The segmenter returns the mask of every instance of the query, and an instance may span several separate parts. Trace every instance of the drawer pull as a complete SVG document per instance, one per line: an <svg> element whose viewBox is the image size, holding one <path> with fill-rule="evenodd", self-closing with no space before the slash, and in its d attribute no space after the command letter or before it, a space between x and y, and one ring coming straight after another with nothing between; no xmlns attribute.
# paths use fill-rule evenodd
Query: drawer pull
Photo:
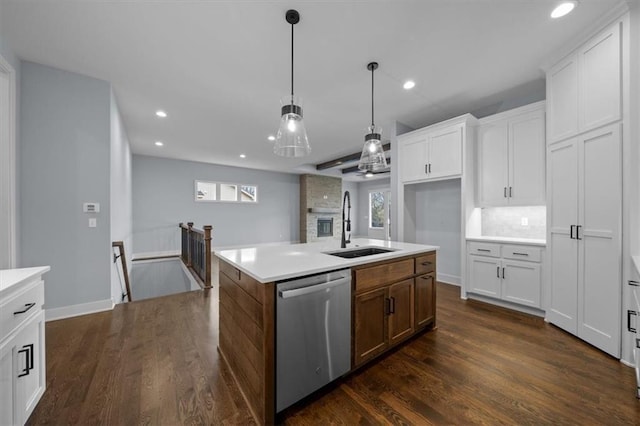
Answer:
<svg viewBox="0 0 640 426"><path fill-rule="evenodd" d="M487 249L479 249L481 248L477 249L477 251L482 252L491 252L491 250Z"/></svg>
<svg viewBox="0 0 640 426"><path fill-rule="evenodd" d="M524 253L514 252L511 254L515 255L524 256L529 256L529 254L528 253Z"/></svg>
<svg viewBox="0 0 640 426"><path fill-rule="evenodd" d="M23 346L17 353L25 353L26 361L26 366L18 376L18 377L22 377L28 375L30 371L34 368L34 344L29 344Z"/></svg>
<svg viewBox="0 0 640 426"><path fill-rule="evenodd" d="M426 261L424 262L423 263L422 261L421 266L427 266L432 265L432 262Z"/></svg>
<svg viewBox="0 0 640 426"><path fill-rule="evenodd" d="M631 326L631 316L636 316L637 318L638 313L635 311L631 310L627 310L627 328L629 332L636 332L636 328L632 327Z"/></svg>
<svg viewBox="0 0 640 426"><path fill-rule="evenodd" d="M17 315L25 313L35 306L36 303L34 301L33 303L29 303L24 305L26 307L22 310L13 312L13 315Z"/></svg>
<svg viewBox="0 0 640 426"><path fill-rule="evenodd" d="M426 280L429 280L433 278L433 276L429 274L430 275L424 275L419 278Z"/></svg>
<svg viewBox="0 0 640 426"><path fill-rule="evenodd" d="M629 280L628 283L631 286L640 286L640 282L633 280Z"/></svg>

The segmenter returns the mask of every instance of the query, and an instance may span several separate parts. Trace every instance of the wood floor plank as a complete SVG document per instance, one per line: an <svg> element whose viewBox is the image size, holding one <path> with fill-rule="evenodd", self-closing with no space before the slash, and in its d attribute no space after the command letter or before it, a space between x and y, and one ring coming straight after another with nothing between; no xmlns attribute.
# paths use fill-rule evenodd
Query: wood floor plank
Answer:
<svg viewBox="0 0 640 426"><path fill-rule="evenodd" d="M640 424L640 402L634 397L635 379L633 370L587 344L538 318L475 301L459 299L459 288L438 283L438 328L413 338L381 359L359 370L279 414L279 422L296 425L341 424L456 424L513 425ZM205 424L242 425L255 423L231 375L217 351L219 322L218 285L213 290L192 292L116 306L113 311L47 323L47 390L27 424L124 425L142 424L153 425Z"/></svg>

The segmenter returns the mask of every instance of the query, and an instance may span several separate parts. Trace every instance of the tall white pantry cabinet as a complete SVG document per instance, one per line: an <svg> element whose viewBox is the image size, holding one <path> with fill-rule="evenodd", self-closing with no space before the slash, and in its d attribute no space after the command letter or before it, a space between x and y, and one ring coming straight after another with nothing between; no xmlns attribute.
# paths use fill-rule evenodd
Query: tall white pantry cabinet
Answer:
<svg viewBox="0 0 640 426"><path fill-rule="evenodd" d="M626 72L623 51L628 48L623 42L628 21L623 17L596 35L549 69L547 73L547 230L548 279L546 319L613 356L620 358L621 350L622 273L622 247L623 133L623 76Z"/></svg>

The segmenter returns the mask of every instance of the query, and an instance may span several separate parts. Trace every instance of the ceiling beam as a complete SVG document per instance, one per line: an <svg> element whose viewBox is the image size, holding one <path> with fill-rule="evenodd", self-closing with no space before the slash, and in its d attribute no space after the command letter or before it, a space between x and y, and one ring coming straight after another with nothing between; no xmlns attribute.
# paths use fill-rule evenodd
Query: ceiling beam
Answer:
<svg viewBox="0 0 640 426"><path fill-rule="evenodd" d="M361 156L361 152L360 152L342 157L326 162L316 165L316 170L323 170L339 166L345 163L353 161L359 160ZM383 151L390 151L390 143L385 143L387 144L383 144Z"/></svg>
<svg viewBox="0 0 640 426"><path fill-rule="evenodd" d="M350 167L341 169L342 174L346 174L350 173L359 172L358 165ZM387 158L387 164L391 164L391 158Z"/></svg>

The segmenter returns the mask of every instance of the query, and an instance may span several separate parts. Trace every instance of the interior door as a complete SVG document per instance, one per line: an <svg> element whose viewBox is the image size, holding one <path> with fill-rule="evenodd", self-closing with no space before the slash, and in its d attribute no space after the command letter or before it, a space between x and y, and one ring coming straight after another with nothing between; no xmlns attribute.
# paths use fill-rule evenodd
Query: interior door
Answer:
<svg viewBox="0 0 640 426"><path fill-rule="evenodd" d="M456 126L430 135L429 140L428 159L429 157L429 171L428 178L437 178L460 175L462 172L462 150L463 130L461 126Z"/></svg>
<svg viewBox="0 0 640 426"><path fill-rule="evenodd" d="M578 240L574 238L578 221L578 146L577 139L572 139L567 141L551 145L548 150L547 168L548 192L549 203L547 208L548 228L547 234L549 278L550 282L548 290L548 307L546 311L546 320L576 335L577 329L578 255Z"/></svg>
<svg viewBox="0 0 640 426"><path fill-rule="evenodd" d="M478 188L479 204L482 206L501 206L507 204L508 170L508 130L506 121L482 125L479 131L479 143L478 158L479 162L478 175Z"/></svg>
<svg viewBox="0 0 640 426"><path fill-rule="evenodd" d="M580 137L579 185L579 223L581 227L578 234L579 242L579 273L578 300L580 304L578 311L578 336L615 357L620 357L621 320L620 322L622 284L621 271L621 217L622 183L620 126L616 124L589 133Z"/></svg>

